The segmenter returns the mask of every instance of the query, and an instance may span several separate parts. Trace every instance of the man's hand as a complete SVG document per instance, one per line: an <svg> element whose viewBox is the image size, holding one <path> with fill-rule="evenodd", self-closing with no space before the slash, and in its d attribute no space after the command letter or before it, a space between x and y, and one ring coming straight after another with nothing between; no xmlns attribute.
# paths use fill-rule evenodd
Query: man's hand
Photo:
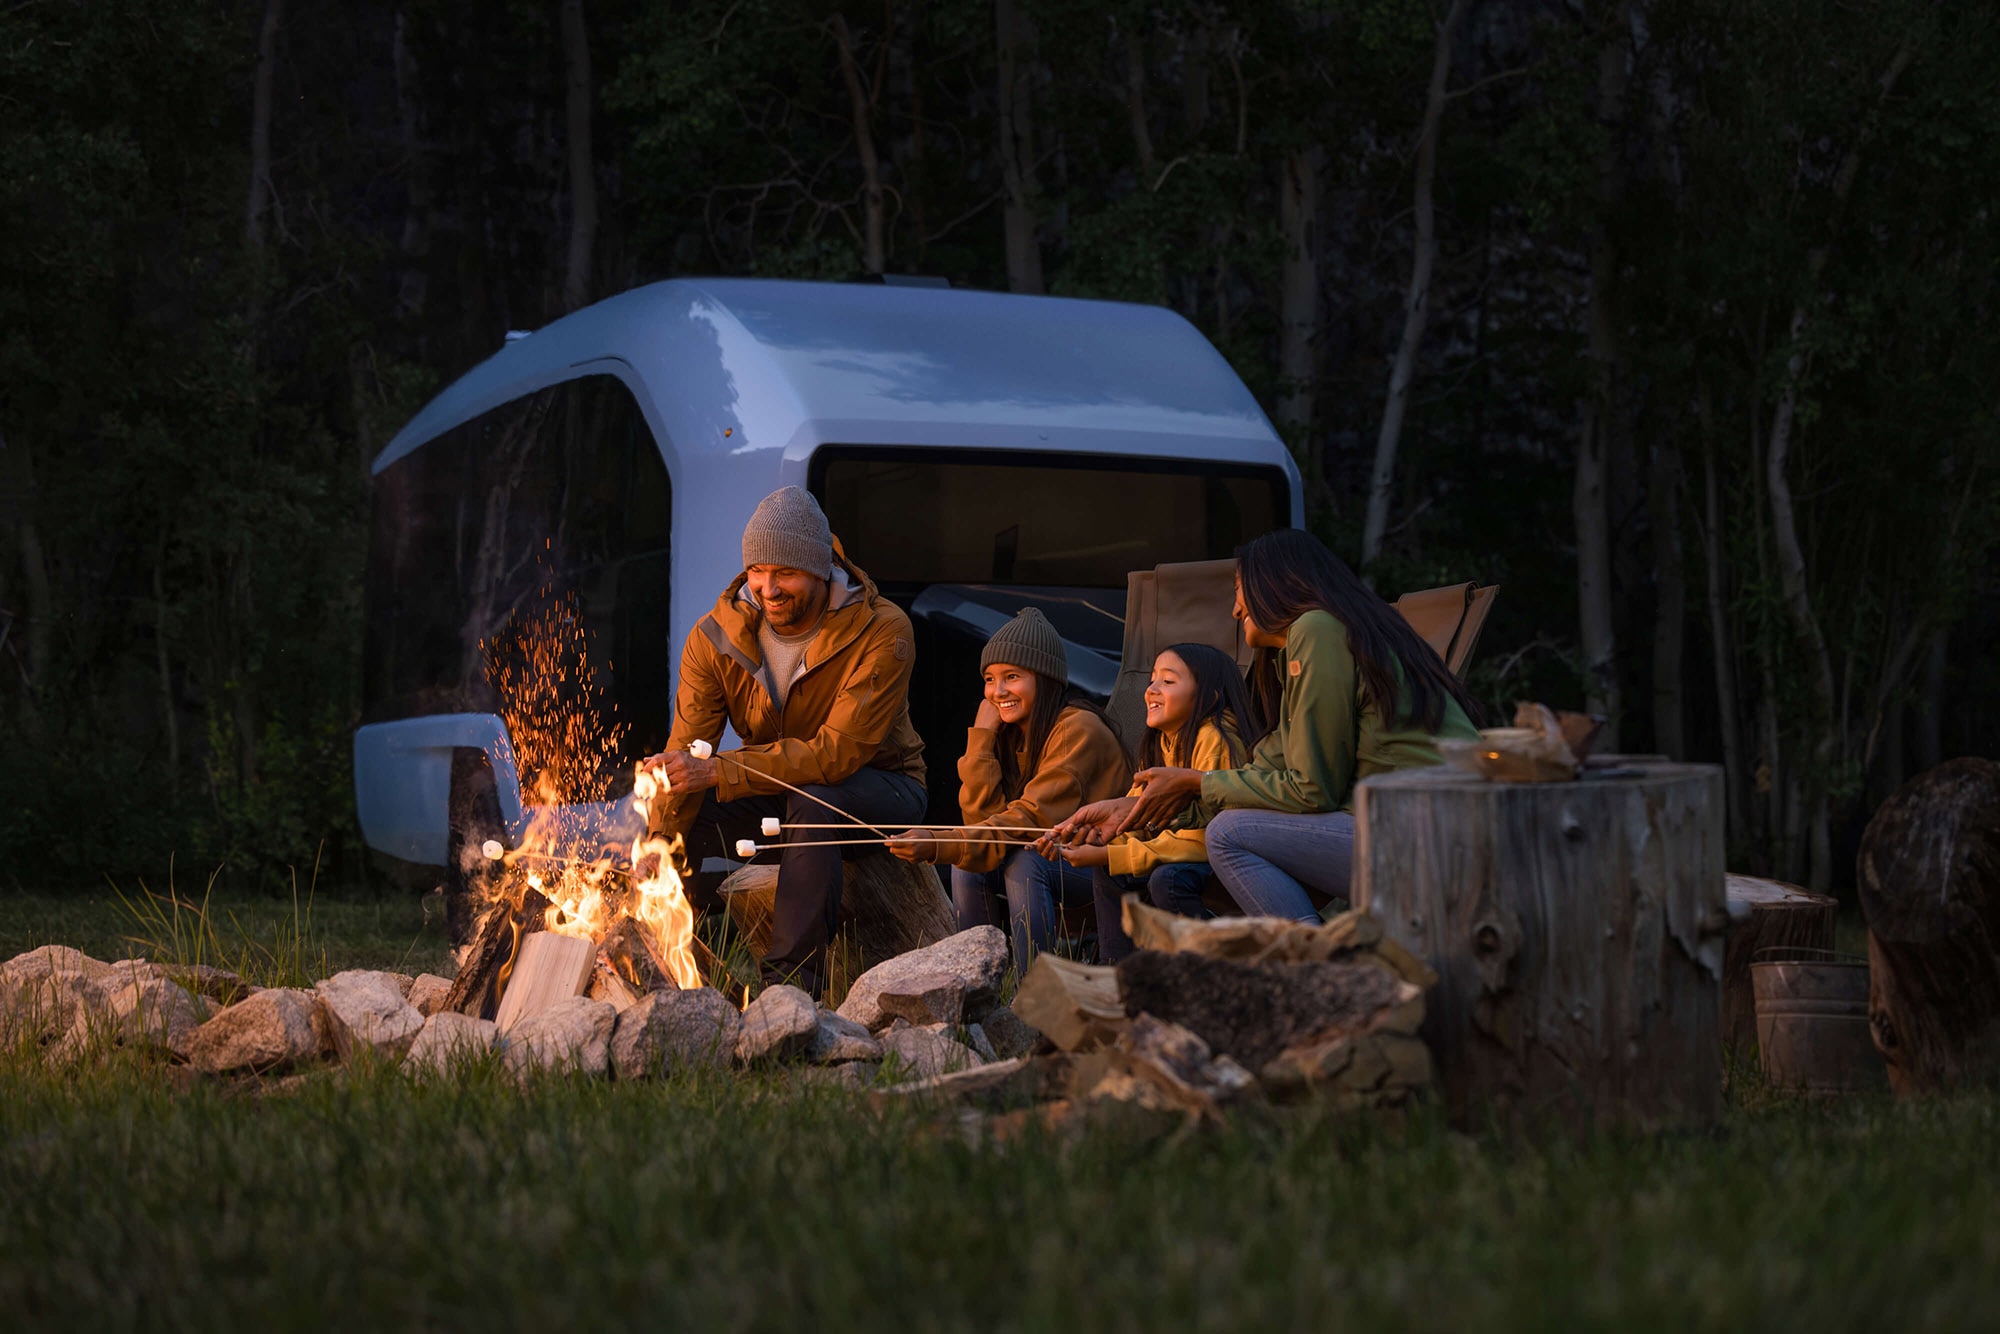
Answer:
<svg viewBox="0 0 2000 1334"><path fill-rule="evenodd" d="M1142 791L1123 820L1112 832L1116 834L1136 829L1154 832L1177 816L1200 797L1202 773L1198 769L1158 767L1143 770L1134 776L1134 782Z"/></svg>
<svg viewBox="0 0 2000 1334"><path fill-rule="evenodd" d="M704 791L716 786L719 761L714 758L700 759L685 751L668 751L648 758L642 762L645 770L662 770L673 793L688 793Z"/></svg>
<svg viewBox="0 0 2000 1334"><path fill-rule="evenodd" d="M1088 804L1057 824L1035 844L1036 852L1045 858L1054 858L1061 848L1070 845L1103 846L1121 827L1125 817L1137 799L1129 797L1120 797Z"/></svg>
<svg viewBox="0 0 2000 1334"><path fill-rule="evenodd" d="M1000 714L996 706L989 700L982 698L977 710L973 726L977 729L997 732L1001 724Z"/></svg>
<svg viewBox="0 0 2000 1334"><path fill-rule="evenodd" d="M1107 847L1080 844L1062 846L1061 851L1062 858L1073 866L1081 868L1093 868L1108 867L1109 854Z"/></svg>
<svg viewBox="0 0 2000 1334"><path fill-rule="evenodd" d="M888 839L886 846L891 854L907 862L926 863L934 861L939 849L932 830L925 828L912 828Z"/></svg>

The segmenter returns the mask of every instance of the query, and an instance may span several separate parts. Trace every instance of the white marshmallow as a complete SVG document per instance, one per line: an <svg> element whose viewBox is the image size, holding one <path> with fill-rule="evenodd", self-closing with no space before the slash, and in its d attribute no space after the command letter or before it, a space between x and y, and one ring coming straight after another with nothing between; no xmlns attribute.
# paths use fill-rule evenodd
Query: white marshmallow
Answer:
<svg viewBox="0 0 2000 1334"><path fill-rule="evenodd" d="M758 848L754 841L746 839L737 841L735 848L738 858L746 860L753 858L757 854Z"/></svg>
<svg viewBox="0 0 2000 1334"><path fill-rule="evenodd" d="M711 758L713 754L713 747L707 740L697 739L689 744L688 752L696 758L705 760Z"/></svg>
<svg viewBox="0 0 2000 1334"><path fill-rule="evenodd" d="M761 834L768 839L778 837L781 831L781 820L776 817L765 817L761 822Z"/></svg>
<svg viewBox="0 0 2000 1334"><path fill-rule="evenodd" d="M505 850L502 844L496 840L488 839L482 845L481 851L488 859L497 861L502 859Z"/></svg>

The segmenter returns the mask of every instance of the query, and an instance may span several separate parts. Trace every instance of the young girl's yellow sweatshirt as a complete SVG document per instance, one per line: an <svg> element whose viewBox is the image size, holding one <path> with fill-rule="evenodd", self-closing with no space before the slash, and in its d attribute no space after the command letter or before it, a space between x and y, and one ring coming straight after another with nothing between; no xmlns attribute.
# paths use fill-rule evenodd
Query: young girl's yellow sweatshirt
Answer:
<svg viewBox="0 0 2000 1334"><path fill-rule="evenodd" d="M1118 876L1144 876L1160 864L1202 862L1207 860L1204 821L1190 827L1170 829L1146 841L1129 834L1120 836L1107 845L1109 872ZM1163 757L1167 767L1186 767L1206 772L1231 769L1241 763L1244 751L1233 714L1224 711L1219 718L1204 722L1198 729L1190 757L1183 761L1175 752L1173 736L1163 738Z"/></svg>

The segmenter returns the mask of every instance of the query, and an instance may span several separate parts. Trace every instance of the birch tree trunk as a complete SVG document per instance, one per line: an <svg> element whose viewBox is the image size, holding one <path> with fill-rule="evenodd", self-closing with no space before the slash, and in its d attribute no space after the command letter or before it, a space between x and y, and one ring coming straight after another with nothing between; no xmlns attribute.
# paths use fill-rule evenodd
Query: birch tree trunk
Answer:
<svg viewBox="0 0 2000 1334"><path fill-rule="evenodd" d="M1014 292L1040 294L1044 286L1037 230L1039 220L1031 100L1031 76L1035 36L1033 28L1015 0L995 0L1000 154L1006 198L1003 221L1009 289Z"/></svg>
<svg viewBox="0 0 2000 1334"><path fill-rule="evenodd" d="M562 305L566 313L589 303L598 211L592 131L592 68L588 37L581 0L563 0L559 11L565 62L567 151L571 201L571 214Z"/></svg>
<svg viewBox="0 0 2000 1334"><path fill-rule="evenodd" d="M1599 58L1596 116L1604 135L1598 166L1599 215L1593 244L1588 320L1588 352L1592 373L1592 393L1583 407L1572 500L1577 549L1580 641L1588 680L1587 709L1608 719L1598 745L1607 751L1618 751L1623 699L1617 660L1607 486L1611 471L1610 451L1624 438L1617 408L1618 350L1612 309L1618 261L1607 218L1622 189L1622 131L1629 78L1630 5L1628 0L1615 8Z"/></svg>
<svg viewBox="0 0 2000 1334"><path fill-rule="evenodd" d="M1679 500L1679 457L1672 446L1656 438L1652 444L1648 492L1656 591L1653 667L1654 748L1677 760L1685 758L1683 669L1685 640L1686 597Z"/></svg>
<svg viewBox="0 0 2000 1334"><path fill-rule="evenodd" d="M1363 533L1362 563L1365 568L1378 558L1387 524L1396 460L1419 348L1427 324L1436 251L1434 191L1438 137L1447 100L1455 31L1465 8L1465 0L1454 0L1438 29L1424 115L1419 135L1414 187L1415 249L1406 297L1404 330L1392 368L1384 412L1378 435Z"/></svg>
<svg viewBox="0 0 2000 1334"><path fill-rule="evenodd" d="M882 274L886 264L884 195L879 161L871 126L871 101L863 85L853 47L852 36L844 17L836 12L831 23L839 53L842 78L848 94L852 127L863 177L864 229L864 270L872 274Z"/></svg>
<svg viewBox="0 0 2000 1334"><path fill-rule="evenodd" d="M1824 891L1831 882L1832 861L1827 791L1837 759L1836 682L1826 638L1812 605L1794 498L1789 485L1788 462L1808 355L1804 337L1820 279L1830 252L1830 241L1813 250L1808 258L1805 289L1795 306L1788 328L1789 351L1766 453L1767 488L1784 608L1807 657L1807 671L1814 707L1811 772L1805 776L1810 840L1808 883L1815 891ZM1859 170L1862 153L1890 93L1915 54L1907 42L1895 55L1880 80L1878 100L1842 162L1832 187L1834 216L1828 230L1834 230Z"/></svg>

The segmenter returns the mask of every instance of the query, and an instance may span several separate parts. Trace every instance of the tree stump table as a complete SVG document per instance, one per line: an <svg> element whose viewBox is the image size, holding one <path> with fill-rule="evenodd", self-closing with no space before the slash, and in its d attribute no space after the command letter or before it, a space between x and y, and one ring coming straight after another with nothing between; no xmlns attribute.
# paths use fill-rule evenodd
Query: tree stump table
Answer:
<svg viewBox="0 0 2000 1334"><path fill-rule="evenodd" d="M1719 767L1635 760L1603 777L1544 784L1494 782L1441 765L1372 777L1358 785L1355 905L1372 911L1392 937L1428 961L1439 974L1422 1031L1437 1061L1438 1084L1452 1117L1462 1124L1489 1116L1522 1124L1557 1118L1571 1126L1699 1124L1721 1114L1721 984L1726 929L1723 772Z"/></svg>

